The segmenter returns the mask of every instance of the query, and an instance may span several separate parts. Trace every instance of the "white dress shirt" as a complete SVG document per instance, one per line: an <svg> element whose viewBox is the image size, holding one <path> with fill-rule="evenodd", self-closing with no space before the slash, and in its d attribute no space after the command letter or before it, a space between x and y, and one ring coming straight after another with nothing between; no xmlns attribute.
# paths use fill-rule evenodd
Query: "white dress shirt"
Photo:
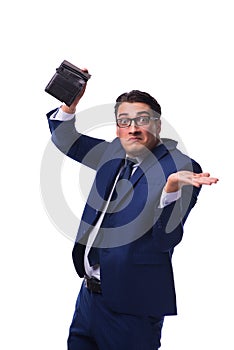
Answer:
<svg viewBox="0 0 234 350"><path fill-rule="evenodd" d="M100 266L98 265L94 266L90 266L89 262L88 257L89 252L96 237L100 228L110 200L120 173L122 169L120 171L116 179L111 192L103 210L95 226L91 231L89 235L88 242L87 241L84 257L84 263L86 274L90 277L94 277L100 280ZM168 193L163 189L161 196L160 201L159 207L162 208L166 206L175 201L181 197L181 190L172 193ZM74 118L75 114L66 113L60 108L54 112L50 117L51 120L64 121L68 121ZM140 163L141 163L142 159L137 159L138 163L133 166L132 174L135 172Z"/></svg>

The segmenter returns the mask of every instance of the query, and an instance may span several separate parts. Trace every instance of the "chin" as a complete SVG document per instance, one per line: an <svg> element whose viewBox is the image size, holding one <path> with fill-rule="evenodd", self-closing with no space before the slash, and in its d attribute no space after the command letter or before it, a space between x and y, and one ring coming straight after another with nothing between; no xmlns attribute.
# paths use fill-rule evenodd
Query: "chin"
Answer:
<svg viewBox="0 0 234 350"><path fill-rule="evenodd" d="M131 156L133 157L137 157L143 155L147 151L145 147L143 146L139 146L141 147L131 147L130 149L126 149L126 153Z"/></svg>

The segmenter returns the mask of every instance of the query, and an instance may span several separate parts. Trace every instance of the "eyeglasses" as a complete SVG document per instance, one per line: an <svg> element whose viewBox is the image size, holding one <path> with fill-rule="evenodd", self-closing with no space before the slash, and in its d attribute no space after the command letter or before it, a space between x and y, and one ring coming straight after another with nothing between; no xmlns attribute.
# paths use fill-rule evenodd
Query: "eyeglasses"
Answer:
<svg viewBox="0 0 234 350"><path fill-rule="evenodd" d="M116 120L116 122L119 128L125 128L130 127L133 121L136 126L145 126L149 124L150 122L150 120L156 120L160 119L157 117L143 116L139 116L135 118L120 118Z"/></svg>

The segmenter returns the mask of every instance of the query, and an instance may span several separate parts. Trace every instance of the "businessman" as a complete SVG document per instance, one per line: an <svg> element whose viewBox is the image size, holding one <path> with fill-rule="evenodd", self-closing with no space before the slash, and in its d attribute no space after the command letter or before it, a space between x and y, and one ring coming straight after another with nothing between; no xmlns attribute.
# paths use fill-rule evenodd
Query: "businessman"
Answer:
<svg viewBox="0 0 234 350"><path fill-rule="evenodd" d="M176 300L172 264L172 256L175 246L179 244L183 235L185 221L196 202L201 186L217 183L218 179L210 176L209 173L203 173L199 164L178 150L176 140L160 139L161 123L161 108L156 99L146 92L135 90L122 94L117 98L114 110L116 125L116 138L111 142L81 134L75 127L75 114L77 105L86 88L70 107L63 105L47 114L53 142L64 154L96 171L96 176L84 209L72 254L75 268L78 274L83 280L77 300L68 338L68 350L158 350L161 345L161 333L165 315L177 315Z"/></svg>

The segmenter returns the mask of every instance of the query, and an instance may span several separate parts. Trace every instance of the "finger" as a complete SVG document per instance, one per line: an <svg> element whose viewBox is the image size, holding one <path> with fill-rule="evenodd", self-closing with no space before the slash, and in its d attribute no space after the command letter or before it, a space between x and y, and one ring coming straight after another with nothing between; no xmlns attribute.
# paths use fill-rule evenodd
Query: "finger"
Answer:
<svg viewBox="0 0 234 350"><path fill-rule="evenodd" d="M88 69L86 68L82 68L81 70L86 73L88 73Z"/></svg>
<svg viewBox="0 0 234 350"><path fill-rule="evenodd" d="M206 172L202 174L204 175L202 176L206 177L210 177L210 173Z"/></svg>
<svg viewBox="0 0 234 350"><path fill-rule="evenodd" d="M194 179L194 183L196 183L200 185L211 185L218 182L218 179L217 178L205 177L200 177L202 178L198 178Z"/></svg>
<svg viewBox="0 0 234 350"><path fill-rule="evenodd" d="M210 173L206 172L204 173L194 173L194 176L197 177L209 177L210 175Z"/></svg>

